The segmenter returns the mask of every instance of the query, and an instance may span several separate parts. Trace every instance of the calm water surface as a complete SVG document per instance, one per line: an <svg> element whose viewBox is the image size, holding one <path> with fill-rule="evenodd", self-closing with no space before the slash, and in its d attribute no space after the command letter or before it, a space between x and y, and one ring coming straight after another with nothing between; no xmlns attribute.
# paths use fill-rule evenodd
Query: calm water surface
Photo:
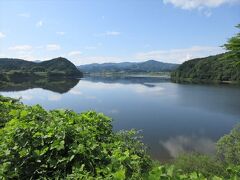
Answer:
<svg viewBox="0 0 240 180"><path fill-rule="evenodd" d="M169 160L175 157L180 153L194 151L209 154L215 153L215 142L222 136L230 131L236 123L240 122L240 87L227 85L205 85L175 84L165 79L154 77L90 77L79 80L55 81L51 81L43 83L23 83L13 84L6 87L0 87L0 94L16 98L21 96L23 102L29 105L40 104L47 109L64 108L71 109L78 112L90 110L94 110L105 113L114 119L113 124L115 130L128 129L133 129L142 130L141 134L144 136L144 141L148 146L152 157L159 160L164 161Z"/></svg>

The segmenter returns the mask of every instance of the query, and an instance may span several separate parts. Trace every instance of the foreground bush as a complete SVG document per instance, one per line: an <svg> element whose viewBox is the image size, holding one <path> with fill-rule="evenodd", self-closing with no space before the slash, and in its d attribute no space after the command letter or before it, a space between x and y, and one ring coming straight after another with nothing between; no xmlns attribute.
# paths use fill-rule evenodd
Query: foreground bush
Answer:
<svg viewBox="0 0 240 180"><path fill-rule="evenodd" d="M217 146L217 154L219 158L222 162L226 164L230 164L234 166L239 165L240 165L240 125L238 125L228 134L224 136L218 141Z"/></svg>
<svg viewBox="0 0 240 180"><path fill-rule="evenodd" d="M116 133L112 132L111 119L101 114L94 112L88 112L80 114L66 110L62 110L46 111L38 105L33 107L25 106L10 99L8 101L2 98L1 105L1 110L5 109L4 117L0 120L8 121L0 131L0 177L11 178L29 179L44 178L64 178L68 176L73 178L100 177L118 178L122 179L126 176L133 178L139 177L149 169L150 158L146 155L145 148L141 142L137 140L134 131ZM15 107L9 111L8 108ZM9 114L8 118L5 114Z"/></svg>
<svg viewBox="0 0 240 180"><path fill-rule="evenodd" d="M162 166L150 159L146 152L146 148L135 131L122 131L116 133L112 131L111 119L102 114L91 111L79 114L68 110L60 110L46 111L40 105L32 106L28 106L24 105L17 100L0 96L0 120L1 124L0 131L0 179L108 179L125 180L123 179L172 180L185 180L212 179L217 180L228 179L234 180L240 178L240 168L237 163L226 171L222 166L210 166L214 163L207 158L199 157L194 159L190 156L174 166L172 165L166 165ZM187 169L190 167L181 162L191 163L193 168ZM217 167L224 172L223 174L218 172Z"/></svg>
<svg viewBox="0 0 240 180"><path fill-rule="evenodd" d="M219 176L223 176L225 177L227 176L227 172L225 171L226 167L219 161L217 161L215 157L209 157L209 156L196 153L191 153L189 154L182 154L178 157L176 159L174 162L174 164L177 169L181 169L182 171L186 173L190 173L196 171L202 174L206 177L210 177L215 175Z"/></svg>

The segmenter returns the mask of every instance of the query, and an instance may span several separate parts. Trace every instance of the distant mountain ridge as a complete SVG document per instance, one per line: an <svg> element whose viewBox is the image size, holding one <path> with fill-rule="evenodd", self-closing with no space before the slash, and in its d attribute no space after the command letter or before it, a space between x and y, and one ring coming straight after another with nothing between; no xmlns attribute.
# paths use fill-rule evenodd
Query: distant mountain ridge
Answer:
<svg viewBox="0 0 240 180"><path fill-rule="evenodd" d="M28 75L36 74L40 75L53 75L72 76L82 76L82 74L76 67L73 63L66 59L61 57L60 57L45 61L28 61L21 59L0 58L0 73L3 74L7 74L16 73Z"/></svg>
<svg viewBox="0 0 240 180"><path fill-rule="evenodd" d="M83 65L78 66L78 70L79 69L84 73L95 73L114 72L129 72L127 73L136 72L167 72L175 70L179 65L177 64L167 63L161 62L154 60L147 60L149 61L141 62L132 62L112 63L104 63L100 64L96 63L91 64Z"/></svg>

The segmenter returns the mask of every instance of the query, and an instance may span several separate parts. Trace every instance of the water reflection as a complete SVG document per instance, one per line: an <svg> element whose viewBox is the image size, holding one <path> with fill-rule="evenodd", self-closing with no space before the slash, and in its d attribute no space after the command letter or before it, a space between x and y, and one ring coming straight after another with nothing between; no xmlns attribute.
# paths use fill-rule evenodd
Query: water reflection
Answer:
<svg viewBox="0 0 240 180"><path fill-rule="evenodd" d="M167 150L169 154L172 158L176 158L178 156L183 153L190 152L197 152L207 154L214 154L215 150L215 142L211 139L206 137L202 137L186 136L178 135L180 136L172 137L169 138L165 141L160 141L159 143Z"/></svg>
<svg viewBox="0 0 240 180"><path fill-rule="evenodd" d="M152 157L159 160L164 161L174 158L180 153L184 152L195 151L208 154L212 154L214 151L215 142L222 136L230 131L236 123L240 121L240 87L221 85L222 86L208 85L187 85L172 83L167 79L148 77L87 77L80 80L67 80L39 83L29 84L22 89L17 86L12 86L12 88L6 88L0 89L2 95L14 97L22 97L23 102L30 105L40 104L47 109L58 109L60 108L71 109L77 112L81 112L89 110L93 110L104 113L114 119L113 124L114 130L129 129L133 129L142 130L143 139L144 143L148 145ZM16 92L11 92L15 90L21 90Z"/></svg>
<svg viewBox="0 0 240 180"><path fill-rule="evenodd" d="M163 77L158 76L154 77L152 76L146 77L148 76L91 76L83 78L88 81L95 82L95 83L99 82L111 84L119 83L122 84L141 84L148 87L153 87L156 85L153 83L168 82L170 81L170 78L166 76L161 76Z"/></svg>
<svg viewBox="0 0 240 180"><path fill-rule="evenodd" d="M43 78L41 79L28 79L24 81L14 81L4 82L0 82L0 91L4 92L15 91L22 91L35 88L40 88L54 92L61 93L65 93L72 89L72 88L78 84L79 80L80 79L53 79Z"/></svg>

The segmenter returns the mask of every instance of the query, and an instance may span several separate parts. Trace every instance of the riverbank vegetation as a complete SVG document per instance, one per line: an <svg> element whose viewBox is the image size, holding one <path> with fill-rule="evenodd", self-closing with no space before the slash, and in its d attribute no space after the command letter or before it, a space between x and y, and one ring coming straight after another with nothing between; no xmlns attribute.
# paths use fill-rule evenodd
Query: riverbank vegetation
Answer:
<svg viewBox="0 0 240 180"><path fill-rule="evenodd" d="M199 58L187 61L182 64L176 71L171 74L171 77L174 81L179 82L224 82L228 83L233 82L240 82L240 59L236 57L233 57L229 58L230 53L224 53L226 54L214 55L216 56L211 56L204 58Z"/></svg>
<svg viewBox="0 0 240 180"><path fill-rule="evenodd" d="M91 111L79 114L69 110L58 110L46 111L40 105L28 106L23 104L15 99L0 96L0 179L117 179L121 180L126 179L147 179L151 180L164 179L213 179L217 180L226 179L240 179L240 128L236 127L230 134L225 136L218 141L217 146L217 153L215 157L210 157L203 155L193 154L180 156L172 163L162 165L158 162L152 160L148 154L146 148L137 132L133 130L127 131L114 132L111 123L112 119L102 114Z"/></svg>
<svg viewBox="0 0 240 180"><path fill-rule="evenodd" d="M65 58L60 57L58 58L53 59L46 61L38 62L28 61L20 59L0 58L0 82L25 81L23 80L36 80L45 78L76 77L82 77L82 72L78 70L74 64Z"/></svg>
<svg viewBox="0 0 240 180"><path fill-rule="evenodd" d="M239 56L240 48L240 33L230 39L224 46L228 52L203 58L198 58L191 60L185 62L176 69L171 75L172 80L176 82L212 82L235 83L240 83L240 54ZM240 25L235 26L240 29Z"/></svg>

